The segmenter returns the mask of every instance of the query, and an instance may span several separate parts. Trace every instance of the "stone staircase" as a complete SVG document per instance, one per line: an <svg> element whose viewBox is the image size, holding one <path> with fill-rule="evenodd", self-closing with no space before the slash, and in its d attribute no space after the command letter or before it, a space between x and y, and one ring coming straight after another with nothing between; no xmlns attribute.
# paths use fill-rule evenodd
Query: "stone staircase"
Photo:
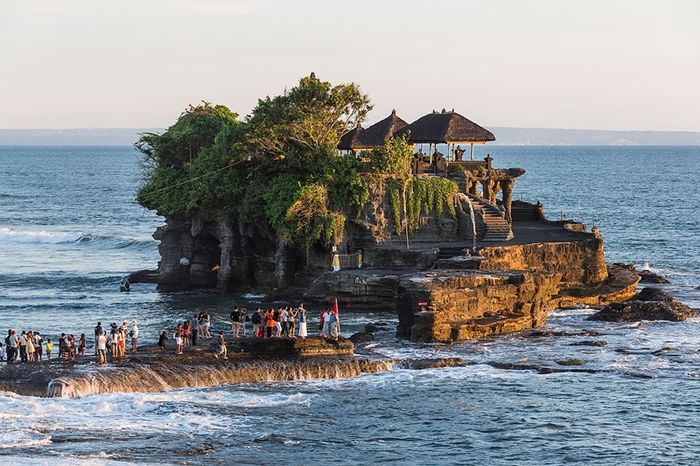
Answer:
<svg viewBox="0 0 700 466"><path fill-rule="evenodd" d="M482 241L491 242L495 242L508 241L513 239L513 233L510 225L506 219L504 214L498 207L479 197L471 194L467 194L469 201L472 205L477 216L481 215L482 220L483 218L484 229Z"/></svg>

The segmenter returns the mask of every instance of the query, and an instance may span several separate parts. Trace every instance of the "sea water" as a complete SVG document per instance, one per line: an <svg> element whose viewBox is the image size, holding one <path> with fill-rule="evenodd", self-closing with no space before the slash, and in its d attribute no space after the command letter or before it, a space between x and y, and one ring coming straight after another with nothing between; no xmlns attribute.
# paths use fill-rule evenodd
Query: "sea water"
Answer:
<svg viewBox="0 0 700 466"><path fill-rule="evenodd" d="M129 462L172 463L368 463L429 464L698 463L700 451L700 318L682 322L605 323L588 321L590 309L554 310L545 328L573 333L585 329L601 332L599 337L528 337L516 334L485 341L449 345L417 344L395 339L392 330L382 331L372 350L379 356L403 358L460 357L474 364L464 367L417 371L402 369L352 379L225 386L148 394L134 393L87 396L79 399L46 399L0 393L0 462L87 464ZM157 243L150 235L164 220L133 201L142 179L141 157L130 147L0 147L0 329L36 330L53 339L62 332L91 335L94 324L138 319L144 343L155 342L158 334L197 309L210 309L216 328L227 328L226 316L234 303L256 306L265 296L216 296L203 291L187 293L157 293L154 285L134 284L130 293L118 292L119 281L130 271L157 267ZM518 180L513 198L543 202L549 219L570 218L599 226L605 236L607 260L627 262L662 273L672 281L666 287L694 309L700 308L700 198L700 147L513 147L485 146L476 151L479 158L491 153L496 167L524 167L528 172ZM543 374L494 368L491 363L550 365L574 357L596 372ZM370 321L397 322L390 312L342 313L346 336ZM605 347L574 346L578 341L606 340Z"/></svg>

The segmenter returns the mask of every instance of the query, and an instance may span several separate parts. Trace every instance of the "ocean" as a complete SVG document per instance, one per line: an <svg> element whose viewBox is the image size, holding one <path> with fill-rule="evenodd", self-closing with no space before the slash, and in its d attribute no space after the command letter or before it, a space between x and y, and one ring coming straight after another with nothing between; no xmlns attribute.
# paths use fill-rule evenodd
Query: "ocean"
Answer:
<svg viewBox="0 0 700 466"><path fill-rule="evenodd" d="M340 464L358 463L431 464L698 464L700 451L700 318L682 322L607 323L588 321L591 309L567 309L552 312L545 329L564 332L597 331L607 347L574 346L589 337L528 337L516 334L483 341L448 345L412 343L395 338L392 330L381 332L371 351L380 356L404 358L459 357L474 363L465 367L421 370L397 369L354 379L232 385L149 394L133 393L86 396L78 399L32 398L0 391L0 463L45 464L145 463ZM119 281L131 271L156 268L158 260L157 242L150 235L164 220L133 200L144 173L140 155L129 147L0 147L0 329L40 330L47 338L65 332L90 335L95 324L139 319L143 341L155 342L159 333L198 308L211 310L215 328L226 328L229 309L235 304L255 305L265 299L259 295L221 296L206 292L158 293L152 284L134 284L130 293L119 293ZM608 261L627 262L661 273L672 281L665 287L688 305L700 310L700 188L700 147L526 147L486 146L477 148L478 158L490 153L496 167L523 167L528 171L517 182L513 198L543 202L549 219L570 218L601 227ZM549 364L573 358L582 360L589 372L547 374L494 368L492 363ZM367 322L398 322L389 311L343 313L343 333L350 336Z"/></svg>

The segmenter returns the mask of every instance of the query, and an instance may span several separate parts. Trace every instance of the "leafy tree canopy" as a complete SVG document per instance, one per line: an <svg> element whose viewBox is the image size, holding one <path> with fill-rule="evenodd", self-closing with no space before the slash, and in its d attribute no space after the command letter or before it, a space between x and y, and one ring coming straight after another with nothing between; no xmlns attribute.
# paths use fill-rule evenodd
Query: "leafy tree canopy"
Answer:
<svg viewBox="0 0 700 466"><path fill-rule="evenodd" d="M197 213L209 220L263 222L276 231L283 241L308 249L316 242L332 245L341 241L346 218L356 218L369 198L368 186L361 176L363 169L406 177L411 151L406 139L391 139L371 155L368 164L353 157L340 156L336 148L340 136L363 120L372 107L368 97L354 84L333 84L317 79L312 73L283 95L261 99L250 115L243 120L225 106L206 103L187 108L174 124L161 134L144 133L135 145L145 156L145 181L138 194L138 200L142 205L169 215L191 215Z"/></svg>

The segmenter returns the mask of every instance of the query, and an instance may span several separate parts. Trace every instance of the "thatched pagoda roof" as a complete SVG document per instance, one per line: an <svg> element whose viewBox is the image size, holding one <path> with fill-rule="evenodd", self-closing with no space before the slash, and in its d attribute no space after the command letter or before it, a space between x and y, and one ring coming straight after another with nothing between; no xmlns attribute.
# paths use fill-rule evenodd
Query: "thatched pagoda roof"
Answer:
<svg viewBox="0 0 700 466"><path fill-rule="evenodd" d="M396 115L396 110L392 110L392 113L386 118L367 128L362 136L363 142L371 146L376 147L382 145L387 140L395 135L400 130L409 124Z"/></svg>
<svg viewBox="0 0 700 466"><path fill-rule="evenodd" d="M365 144L363 136L366 130L359 125L347 132L341 137L337 147L340 150L352 150L369 149L373 146Z"/></svg>
<svg viewBox="0 0 700 466"><path fill-rule="evenodd" d="M489 131L461 115L453 111L447 112L444 109L441 113L435 112L426 115L398 131L396 136L400 136L410 131L409 143L457 143L461 142L468 143L481 143L495 140L495 136Z"/></svg>

